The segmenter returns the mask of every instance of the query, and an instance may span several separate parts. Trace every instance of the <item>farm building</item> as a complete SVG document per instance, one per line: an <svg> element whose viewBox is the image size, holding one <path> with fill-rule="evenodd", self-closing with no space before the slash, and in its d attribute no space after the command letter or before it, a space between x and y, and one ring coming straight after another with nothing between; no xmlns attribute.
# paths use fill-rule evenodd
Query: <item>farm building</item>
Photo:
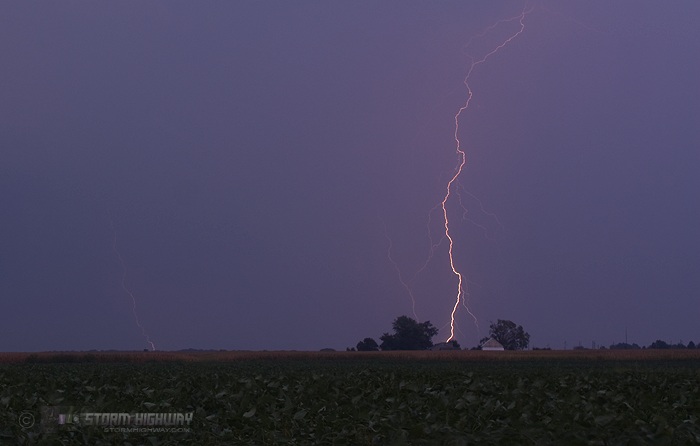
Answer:
<svg viewBox="0 0 700 446"><path fill-rule="evenodd" d="M504 349L503 345L493 338L489 338L487 341L482 344L481 348L485 351L504 351Z"/></svg>

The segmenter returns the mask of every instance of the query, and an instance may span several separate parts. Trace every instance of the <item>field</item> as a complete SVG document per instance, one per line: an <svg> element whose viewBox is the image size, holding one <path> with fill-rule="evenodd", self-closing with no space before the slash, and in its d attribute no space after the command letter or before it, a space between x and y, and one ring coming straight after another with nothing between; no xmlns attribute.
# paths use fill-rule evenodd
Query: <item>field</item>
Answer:
<svg viewBox="0 0 700 446"><path fill-rule="evenodd" d="M613 351L579 351L483 352L257 352L11 353L0 354L0 444L123 444L127 445L226 444L348 444L352 445L505 444L519 445L560 444L575 445L700 444L700 350L655 350ZM189 432L165 432L153 429L136 432L114 431L101 426L62 425L50 432L42 422L42 409L55 406L78 408L76 412L119 413L193 412Z"/></svg>

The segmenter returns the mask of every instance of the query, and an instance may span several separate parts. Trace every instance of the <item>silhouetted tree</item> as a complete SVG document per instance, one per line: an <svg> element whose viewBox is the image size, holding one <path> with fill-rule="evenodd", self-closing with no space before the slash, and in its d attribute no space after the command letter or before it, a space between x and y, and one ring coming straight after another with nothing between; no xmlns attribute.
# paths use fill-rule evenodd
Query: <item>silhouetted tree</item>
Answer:
<svg viewBox="0 0 700 446"><path fill-rule="evenodd" d="M696 347L695 343L691 340L691 342L690 340L687 346L688 349L695 349Z"/></svg>
<svg viewBox="0 0 700 446"><path fill-rule="evenodd" d="M382 350L422 350L429 349L433 344L431 339L438 333L438 329L436 328L428 321L420 323L409 317L405 316L400 316L394 320L393 325L394 334L385 333L380 337Z"/></svg>
<svg viewBox="0 0 700 446"><path fill-rule="evenodd" d="M378 351L379 347L376 341L372 338L368 337L356 344L357 351Z"/></svg>
<svg viewBox="0 0 700 446"><path fill-rule="evenodd" d="M507 350L522 350L527 348L529 344L530 335L520 326L509 320L502 320L498 319L495 323L491 322L489 335L500 343ZM482 338L480 345L489 340L489 338Z"/></svg>
<svg viewBox="0 0 700 446"><path fill-rule="evenodd" d="M664 341L660 340L655 340L649 347L649 348L654 349L666 349L670 348L669 344Z"/></svg>

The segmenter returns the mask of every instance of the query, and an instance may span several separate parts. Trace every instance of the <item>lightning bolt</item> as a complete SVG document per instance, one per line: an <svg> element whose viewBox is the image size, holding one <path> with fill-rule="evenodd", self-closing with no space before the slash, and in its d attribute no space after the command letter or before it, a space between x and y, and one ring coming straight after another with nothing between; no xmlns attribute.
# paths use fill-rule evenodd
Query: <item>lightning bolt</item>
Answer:
<svg viewBox="0 0 700 446"><path fill-rule="evenodd" d="M457 111L454 117L454 139L458 161L455 172L446 185L446 192L440 204L444 222L444 233L449 243L448 251L450 267L458 282L455 302L450 315L450 335L446 342L450 341L454 338L455 330L455 315L461 303L473 320L478 330L478 320L468 306L466 299L467 295L465 285L466 281L463 273L455 267L454 254L454 239L450 229L450 223L447 204L451 197L453 184L457 183L466 163L466 153L462 148L462 144L459 135L460 128L459 123L460 117L464 111L468 109L473 96L473 92L469 82L474 70L524 32L525 28L525 18L532 11L532 7L526 6L519 15L498 21L467 42L465 49L469 48L473 39L484 36L501 24L517 20L520 26L518 30L512 34L478 60L470 56L471 62L463 81L467 91L467 96L465 102Z"/></svg>
<svg viewBox="0 0 700 446"><path fill-rule="evenodd" d="M132 291L128 287L126 283L127 275L127 270L126 265L120 252L117 248L117 233L111 218L110 219L110 224L113 234L113 241L112 248L118 259L122 269L121 288L130 296L132 303L132 312L136 325L140 329L143 336L147 343L149 344L152 351L156 351L156 348L150 337L143 326L140 322L136 308L136 299Z"/></svg>

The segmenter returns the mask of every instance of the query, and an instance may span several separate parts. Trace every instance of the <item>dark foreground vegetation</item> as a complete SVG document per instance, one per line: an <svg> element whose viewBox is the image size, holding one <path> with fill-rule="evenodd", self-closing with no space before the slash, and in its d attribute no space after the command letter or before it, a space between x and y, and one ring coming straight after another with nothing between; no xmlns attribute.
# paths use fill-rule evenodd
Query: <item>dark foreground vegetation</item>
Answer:
<svg viewBox="0 0 700 446"><path fill-rule="evenodd" d="M692 444L700 443L700 353L696 350L672 351L609 351L455 352L339 352L330 353L290 352L126 353L8 354L0 356L5 363L0 366L0 444L122 444L126 445L233 444L334 444L379 445L544 444L591 445ZM194 412L189 433L141 432L119 433L92 426L63 426L54 432L43 432L39 420L42 406L72 406L88 412ZM23 415L34 415L38 424L24 428L19 421Z"/></svg>

